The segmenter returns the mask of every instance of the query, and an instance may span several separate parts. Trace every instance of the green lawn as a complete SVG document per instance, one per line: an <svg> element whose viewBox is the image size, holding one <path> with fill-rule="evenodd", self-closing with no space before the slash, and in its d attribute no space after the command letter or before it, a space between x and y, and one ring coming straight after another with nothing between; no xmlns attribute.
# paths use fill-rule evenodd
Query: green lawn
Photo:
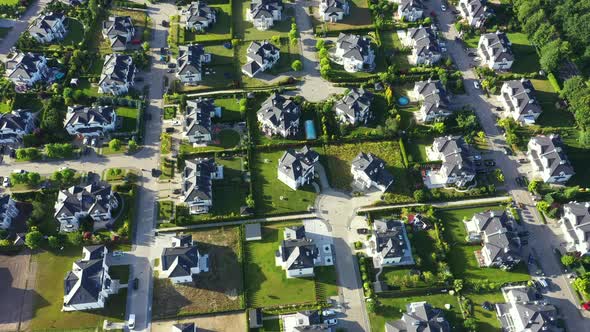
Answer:
<svg viewBox="0 0 590 332"><path fill-rule="evenodd" d="M210 66L223 65L229 65L227 64L234 65L234 48L229 49L225 47L221 44L217 45L206 45L205 48L206 52L211 54L211 61Z"/></svg>
<svg viewBox="0 0 590 332"><path fill-rule="evenodd" d="M307 211L308 206L313 206L317 194L312 185L307 185L295 191L277 179L277 170L279 158L283 155L284 151L278 151L276 152L267 152L261 153L256 156L254 161L251 161L252 173L257 209L260 214L272 214L302 212ZM283 196L283 200L279 199Z"/></svg>
<svg viewBox="0 0 590 332"><path fill-rule="evenodd" d="M382 31L380 34L382 44L381 49L381 54L380 58L385 59L385 56L389 56L393 51L393 62L396 66L398 70L403 71L407 71L411 66L408 61L407 52L400 52L403 47L395 29L391 31ZM378 57L377 61L381 61Z"/></svg>
<svg viewBox="0 0 590 332"><path fill-rule="evenodd" d="M88 79L82 78L80 78L79 81L78 85L77 90L81 90L86 96L91 97L98 97L99 95L98 90L98 86L92 86ZM98 75L102 69L102 64L103 63L98 60L97 60L93 62L100 65L99 71Z"/></svg>
<svg viewBox="0 0 590 332"><path fill-rule="evenodd" d="M247 242L245 247L246 251L245 281L248 303L248 307L268 307L277 305L313 302L315 298L314 284L314 280L310 278L292 278L288 279L284 270L280 267L275 265L275 253L278 249L280 242L283 238L283 229L287 224L280 224L268 225L262 227L262 240Z"/></svg>
<svg viewBox="0 0 590 332"><path fill-rule="evenodd" d="M338 295L338 288L336 271L334 266L323 266L321 267L317 267L314 269L316 284L316 289L320 292L324 299Z"/></svg>
<svg viewBox="0 0 590 332"><path fill-rule="evenodd" d="M537 121L538 124L544 127L570 127L574 125L574 120L571 112L565 109L560 109L556 108L556 103L558 102L559 98L558 94L554 91L550 83L547 79L530 79L535 89L535 95L542 107L543 111Z"/></svg>
<svg viewBox="0 0 590 332"><path fill-rule="evenodd" d="M119 107L115 110L118 117L122 118L122 123L121 127L119 131L124 132L134 132L137 128L137 123L139 115L139 112L137 108L127 107Z"/></svg>
<svg viewBox="0 0 590 332"><path fill-rule="evenodd" d="M167 221L171 220L172 217L174 212L174 202L172 201L158 201L158 220Z"/></svg>
<svg viewBox="0 0 590 332"><path fill-rule="evenodd" d="M175 118L176 117L177 107L165 107L163 111L163 119L166 120L171 120Z"/></svg>
<svg viewBox="0 0 590 332"><path fill-rule="evenodd" d="M479 267L474 254L475 250L481 250L481 245L472 245L466 244L465 240L467 235L463 222L464 218L470 219L476 213L486 211L492 209L506 209L502 206L488 206L486 207L479 207L449 210L438 210L437 215L443 222L445 229L445 235L448 241L451 246L451 250L448 256L449 265L455 278L469 280L487 280L501 284L510 282L523 281L528 281L530 277L527 272L526 267L523 263L519 264L516 268L511 271L504 271L500 269L494 268Z"/></svg>
<svg viewBox="0 0 590 332"><path fill-rule="evenodd" d="M405 143L406 151L410 163L413 162L419 163L429 161L426 153L426 148L432 145L432 139L424 138L411 138Z"/></svg>
<svg viewBox="0 0 590 332"><path fill-rule="evenodd" d="M480 294L467 294L466 297L472 300L473 304L473 315L477 322L477 332L493 332L500 331L501 327L495 311L489 311L482 308L482 304L487 301L494 304L497 303L501 303L505 302L501 292L497 291L499 292Z"/></svg>
<svg viewBox="0 0 590 332"><path fill-rule="evenodd" d="M293 61L300 59L299 48L298 46L291 46L288 39L282 38L279 46L280 52L280 59L273 67L263 73L276 76L292 71L291 65ZM241 76L242 80L242 85L246 87L256 87L265 86L269 84L268 82L261 80L256 77L252 78L242 74ZM247 50L251 42L246 42L238 47L237 54L240 63L240 67L246 64L247 58L246 59Z"/></svg>
<svg viewBox="0 0 590 332"><path fill-rule="evenodd" d="M233 1L233 17L235 30L234 31L234 37L248 41L269 39L273 36L277 35L281 37L287 37L290 29L291 21L291 17L294 17L294 13L292 8L284 8L282 14L282 21L275 21L273 26L270 29L263 31L256 29L251 22L246 21L246 12L250 7L251 1Z"/></svg>
<svg viewBox="0 0 590 332"><path fill-rule="evenodd" d="M239 102L237 98L219 98L214 101L216 106L222 107L221 117L220 122L233 122L242 121L243 117L239 109Z"/></svg>
<svg viewBox="0 0 590 332"><path fill-rule="evenodd" d="M373 25L372 20L371 13L368 7L368 0L353 0L349 2L350 8L350 15L344 16L343 20L336 23L328 23L330 22L323 23L319 22L321 25L326 27L327 31L338 31L358 29L368 28ZM314 12L318 9L314 8Z"/></svg>
<svg viewBox="0 0 590 332"><path fill-rule="evenodd" d="M5 5L9 6L17 4L21 1L18 0L0 0L0 5Z"/></svg>
<svg viewBox="0 0 590 332"><path fill-rule="evenodd" d="M181 87L181 91L186 93L197 92L201 90L226 89L235 87L234 84L239 77L236 73L235 65L231 64L207 66L205 66L206 70L203 76L203 80L196 86L192 86L184 85Z"/></svg>
<svg viewBox="0 0 590 332"><path fill-rule="evenodd" d="M536 52L534 46L531 45L526 34L518 32L513 33L507 33L508 38L512 44L511 48L515 58L515 60L511 68L511 71L517 73L527 73L538 72L540 69L539 60Z"/></svg>
<svg viewBox="0 0 590 332"><path fill-rule="evenodd" d="M58 329L63 331L88 328L102 327L103 320L120 321L124 320L126 304L126 290L122 290L117 295L109 297L105 309L80 312L61 312L64 292L63 281L67 272L71 270L73 262L82 257L81 247L76 248L67 248L62 251L56 252L43 251L34 255L33 259L37 265L37 281L35 285L35 294L33 302L33 316L29 328L33 330L43 330Z"/></svg>
<svg viewBox="0 0 590 332"><path fill-rule="evenodd" d="M161 180L165 180L170 179L174 177L175 169L175 161L171 159L166 158L162 158L161 163L161 171L162 173L160 177Z"/></svg>
<svg viewBox="0 0 590 332"><path fill-rule="evenodd" d="M11 105L5 102L1 102L3 103L0 103L0 113L3 114L8 113L12 111Z"/></svg>
<svg viewBox="0 0 590 332"><path fill-rule="evenodd" d="M180 149L181 153L185 153L190 154L207 152L216 151L221 151L239 146L241 139L241 135L236 131L232 129L225 129L213 134L212 141L208 145L204 146L199 146L195 147L187 141L181 142Z"/></svg>
<svg viewBox="0 0 590 332"><path fill-rule="evenodd" d="M197 33L187 30L185 32L185 43L200 42L208 41L227 40L231 39L231 4L211 4L211 8L216 8L217 12L216 21L205 33Z"/></svg>
<svg viewBox="0 0 590 332"><path fill-rule="evenodd" d="M67 23L68 27L67 28L68 32L63 41L62 45L76 45L81 42L84 38L84 27L82 23L76 19L68 18Z"/></svg>

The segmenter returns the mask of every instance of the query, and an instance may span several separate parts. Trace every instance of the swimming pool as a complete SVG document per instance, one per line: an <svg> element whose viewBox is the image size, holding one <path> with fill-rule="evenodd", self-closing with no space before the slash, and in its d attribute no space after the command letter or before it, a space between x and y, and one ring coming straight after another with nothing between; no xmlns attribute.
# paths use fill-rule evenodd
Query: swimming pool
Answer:
<svg viewBox="0 0 590 332"><path fill-rule="evenodd" d="M403 96L398 98L398 104L402 106L404 106L408 104L409 103L409 99L407 97Z"/></svg>
<svg viewBox="0 0 590 332"><path fill-rule="evenodd" d="M313 120L306 120L305 123L306 139L309 140L313 140L317 138L316 133L316 132Z"/></svg>

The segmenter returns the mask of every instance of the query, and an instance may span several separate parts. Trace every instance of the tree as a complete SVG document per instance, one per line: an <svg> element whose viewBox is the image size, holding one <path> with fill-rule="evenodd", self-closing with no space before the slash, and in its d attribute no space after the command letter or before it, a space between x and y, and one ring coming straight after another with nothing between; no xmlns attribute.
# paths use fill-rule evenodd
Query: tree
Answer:
<svg viewBox="0 0 590 332"><path fill-rule="evenodd" d="M291 67L294 71L301 71L303 69L303 65L301 61L300 60L296 60L292 62Z"/></svg>
<svg viewBox="0 0 590 332"><path fill-rule="evenodd" d="M316 42L315 48L318 50L322 49L323 47L324 49L325 41L322 39L318 39Z"/></svg>
<svg viewBox="0 0 590 332"><path fill-rule="evenodd" d="M544 201L541 201L537 203L536 206L541 212L547 213L548 210L550 206L548 202Z"/></svg>
<svg viewBox="0 0 590 332"><path fill-rule="evenodd" d="M419 190L415 190L413 193L414 200L417 202L422 202L426 200L426 192L422 189L417 189Z"/></svg>
<svg viewBox="0 0 590 332"><path fill-rule="evenodd" d="M585 274L575 279L573 283L574 289L583 294L588 295L590 290L590 273L585 273Z"/></svg>
<svg viewBox="0 0 590 332"><path fill-rule="evenodd" d="M465 328L466 329L471 332L477 331L477 321L472 317L468 317L470 318L465 319L463 324Z"/></svg>
<svg viewBox="0 0 590 332"><path fill-rule="evenodd" d="M446 130L446 126L444 122L435 122L432 127L432 131L437 134L443 134Z"/></svg>
<svg viewBox="0 0 590 332"><path fill-rule="evenodd" d="M453 283L453 287L456 292L459 293L461 292L464 286L464 283L462 279L455 279Z"/></svg>
<svg viewBox="0 0 590 332"><path fill-rule="evenodd" d="M555 40L550 42L541 48L540 64L542 69L547 72L552 72L556 71L558 67L561 60L561 50L560 52L561 40Z"/></svg>
<svg viewBox="0 0 590 332"><path fill-rule="evenodd" d="M138 145L136 141L134 140L130 140L128 143L128 151L130 152L134 152L138 149Z"/></svg>
<svg viewBox="0 0 590 332"><path fill-rule="evenodd" d="M150 46L149 42L146 41L142 43L142 49L145 51L143 52L148 52L150 48Z"/></svg>
<svg viewBox="0 0 590 332"><path fill-rule="evenodd" d="M26 234L25 239L25 245L31 249L35 249L39 248L42 242L43 238L43 234L35 228L33 228L33 230Z"/></svg>
<svg viewBox="0 0 590 332"><path fill-rule="evenodd" d="M541 182L538 180L532 180L528 185L528 190L532 193L537 193L541 185Z"/></svg>
<svg viewBox="0 0 590 332"><path fill-rule="evenodd" d="M27 173L27 183L31 185L35 186L39 184L41 180L41 177L39 173L34 172L31 172Z"/></svg>
<svg viewBox="0 0 590 332"><path fill-rule="evenodd" d="M118 151L120 150L122 146L122 142L118 139L114 138L116 139L112 139L109 143L109 148L114 151Z"/></svg>
<svg viewBox="0 0 590 332"><path fill-rule="evenodd" d="M570 255L564 255L562 256L561 257L561 262L565 267L569 267L575 264L576 260L574 256Z"/></svg>
<svg viewBox="0 0 590 332"><path fill-rule="evenodd" d="M245 202L248 207L250 208L254 208L255 206L255 201L252 194L249 194L246 198Z"/></svg>
<svg viewBox="0 0 590 332"><path fill-rule="evenodd" d="M57 249L57 248L61 247L61 243L58 237L52 235L48 237L48 243L49 247L53 249Z"/></svg>
<svg viewBox="0 0 590 332"><path fill-rule="evenodd" d="M385 95L387 103L387 104L391 106L393 104L393 100L394 94L393 96L393 91L390 85L387 85L386 89L385 90Z"/></svg>
<svg viewBox="0 0 590 332"><path fill-rule="evenodd" d="M67 235L68 242L74 246L78 246L82 245L83 241L83 236L81 232L69 232Z"/></svg>
<svg viewBox="0 0 590 332"><path fill-rule="evenodd" d="M248 102L246 98L241 98L239 102L239 109L242 116L244 116L246 114L247 110L247 102Z"/></svg>

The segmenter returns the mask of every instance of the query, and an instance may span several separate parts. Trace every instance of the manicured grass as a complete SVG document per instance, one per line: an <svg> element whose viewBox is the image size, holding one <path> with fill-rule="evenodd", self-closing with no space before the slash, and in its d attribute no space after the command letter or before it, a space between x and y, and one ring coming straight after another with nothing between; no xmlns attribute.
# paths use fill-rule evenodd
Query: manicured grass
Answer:
<svg viewBox="0 0 590 332"><path fill-rule="evenodd" d="M372 26L372 22L371 13L368 7L368 0L353 0L349 2L350 8L350 15L344 16L343 20L336 23L331 23L327 22L322 26L326 26L327 31L339 31L346 30L367 28ZM314 11L318 10L314 7Z"/></svg>
<svg viewBox="0 0 590 332"><path fill-rule="evenodd" d="M120 131L125 132L134 132L137 128L137 123L139 115L139 112L137 108L125 107L119 107L115 110L118 117L122 118L122 123Z"/></svg>
<svg viewBox="0 0 590 332"><path fill-rule="evenodd" d="M9 5L7 6L18 4L19 2L19 0L0 0L0 5Z"/></svg>
<svg viewBox="0 0 590 332"><path fill-rule="evenodd" d="M55 252L43 251L34 255L32 259L36 262L37 270L35 288L35 294L33 302L33 315L29 328L33 330L42 330L49 329L70 330L101 327L104 319L112 321L124 321L126 304L126 289L121 290L117 295L109 296L105 309L88 311L66 312L61 312L64 294L63 281L67 272L71 270L73 261L82 258L82 249L78 247L68 247L61 251Z"/></svg>
<svg viewBox="0 0 590 332"><path fill-rule="evenodd" d="M175 118L176 117L176 113L177 107L165 107L163 111L164 111L163 118L165 120L171 120Z"/></svg>
<svg viewBox="0 0 590 332"><path fill-rule="evenodd" d="M292 8L284 8L282 14L282 21L275 21L273 26L269 29L265 31L262 31L255 28L252 23L246 20L246 12L250 7L251 1L233 1L233 15L232 19L234 22L234 37L248 41L269 39L273 36L287 37L290 29L291 22L291 18L295 16Z"/></svg>
<svg viewBox="0 0 590 332"><path fill-rule="evenodd" d="M524 33L517 32L513 33L507 33L508 38L512 44L511 48L515 58L514 62L511 69L512 72L521 73L527 73L538 72L540 69L539 60L534 47L530 43L527 36Z"/></svg>
<svg viewBox="0 0 590 332"><path fill-rule="evenodd" d="M68 32L63 41L63 45L76 45L83 40L84 36L84 28L82 23L76 19L68 18L67 23L68 27L67 28Z"/></svg>
<svg viewBox="0 0 590 332"><path fill-rule="evenodd" d="M408 139L405 145L407 154L408 156L409 162L414 162L419 163L429 161L426 152L426 148L432 144L432 139L422 138L411 138L413 139Z"/></svg>
<svg viewBox="0 0 590 332"><path fill-rule="evenodd" d="M228 49L221 44L219 45L209 45L205 46L206 52L211 54L211 62L209 66L234 64L234 48Z"/></svg>
<svg viewBox="0 0 590 332"><path fill-rule="evenodd" d="M204 33L195 33L189 30L185 30L185 43L198 42L222 40L227 40L231 39L231 4L212 4L211 7L217 10L216 22Z"/></svg>
<svg viewBox="0 0 590 332"><path fill-rule="evenodd" d="M537 121L540 126L547 127L570 127L574 125L574 120L571 112L565 109L559 109L555 106L559 99L558 94L553 89L548 79L530 79L535 89L535 95L542 107L543 111Z"/></svg>
<svg viewBox="0 0 590 332"><path fill-rule="evenodd" d="M316 283L316 291L321 292L321 296L325 299L338 295L338 288L336 271L334 266L323 266L319 267L315 267L314 271Z"/></svg>
<svg viewBox="0 0 590 332"><path fill-rule="evenodd" d="M232 64L228 64L224 65L205 66L206 70L203 76L203 80L196 86L182 85L181 91L189 93L203 90L222 89L231 88L235 86L236 81L239 77L236 72L235 66Z"/></svg>
<svg viewBox="0 0 590 332"><path fill-rule="evenodd" d="M393 52L393 62L400 71L407 71L411 66L408 61L407 52L399 52L403 47L395 29L391 31L382 31L380 34L382 44L381 49L382 59L389 55ZM379 61L379 57L377 60Z"/></svg>
<svg viewBox="0 0 590 332"><path fill-rule="evenodd" d="M393 141L387 142L366 142L354 144L333 145L325 146L325 155L322 161L327 170L328 179L333 187L345 190L351 190L352 176L350 172L352 160L361 152L372 153L385 161L386 167L394 177L394 182L389 191L403 196L408 200L412 199L410 196L413 190L410 180L407 175L407 170L403 166L398 143Z"/></svg>
<svg viewBox="0 0 590 332"><path fill-rule="evenodd" d="M181 153L189 153L187 154L215 151L221 151L237 147L240 143L241 139L241 135L236 131L232 129L225 129L213 134L213 138L210 144L203 146L199 146L195 147L187 141L182 142L180 148Z"/></svg>
<svg viewBox="0 0 590 332"><path fill-rule="evenodd" d="M175 161L171 159L166 158L162 158L161 163L161 169L162 173L160 177L161 181L162 180L170 179L174 177L175 167Z"/></svg>
<svg viewBox="0 0 590 332"><path fill-rule="evenodd" d="M92 86L92 84L87 80L89 79L80 78L79 81L78 85L77 90L81 90L86 96L93 97L98 97L99 95L97 86ZM99 65L98 69L98 73L99 75L102 69L102 63L99 59L95 59L93 64L97 64Z"/></svg>
<svg viewBox="0 0 590 332"><path fill-rule="evenodd" d="M1 102L3 103L0 103L0 113L5 114L3 113L8 113L12 111L12 106L5 102Z"/></svg>
<svg viewBox="0 0 590 332"><path fill-rule="evenodd" d="M293 190L277 179L277 173L278 161L285 151L278 151L272 152L259 153L251 163L252 171L252 181L254 186L257 209L260 214L275 214L284 213L303 212L307 211L308 206L313 206L317 194L312 185L307 185L296 190Z"/></svg>
<svg viewBox="0 0 590 332"><path fill-rule="evenodd" d="M293 61L298 60L300 57L298 44L297 46L291 46L288 39L283 38L280 42L280 45L274 44L280 48L280 58L274 66L263 73L263 74L277 76L281 74L287 73L292 71L291 65ZM246 87L257 87L269 85L271 83L269 82L258 79L257 77L251 78L241 73L242 85ZM237 47L237 55L239 59L240 67L246 64L247 60L246 55L250 42L246 42Z"/></svg>
<svg viewBox="0 0 590 332"><path fill-rule="evenodd" d="M287 224L281 224L267 225L262 227L262 240L256 241L246 242L246 252L245 281L248 303L248 307L268 307L278 305L312 302L314 301L314 280L310 278L292 278L288 279L284 270L279 266L275 266L275 253L278 249L279 245L283 238L283 229Z"/></svg>
<svg viewBox="0 0 590 332"><path fill-rule="evenodd" d="M172 218L174 211L174 202L172 201L158 201L158 220L168 221Z"/></svg>
<svg viewBox="0 0 590 332"><path fill-rule="evenodd" d="M209 271L193 276L193 283L179 284L172 284L166 279L154 279L153 318L167 318L182 315L237 310L244 309L243 292L244 287L243 280L243 257L241 257L241 241L238 226L230 227L220 227L191 233L193 241L197 243L200 253L209 255Z"/></svg>
<svg viewBox="0 0 590 332"><path fill-rule="evenodd" d="M215 100L215 105L223 108L221 113L222 115L220 122L233 122L242 121L243 117L239 109L240 108L238 98L219 98Z"/></svg>
<svg viewBox="0 0 590 332"><path fill-rule="evenodd" d="M475 257L474 252L481 249L481 245L470 245L466 243L466 238L467 234L463 222L464 218L470 219L476 213L494 209L506 209L502 206L488 206L449 210L441 210L437 211L437 217L442 220L445 228L444 233L448 241L451 246L451 250L448 256L449 265L455 278L469 280L489 280L489 281L502 284L510 282L523 281L528 281L530 277L527 272L525 263L521 263L511 271L505 271L500 269L494 268L479 267Z"/></svg>
<svg viewBox="0 0 590 332"><path fill-rule="evenodd" d="M473 316L477 323L477 331L486 332L493 332L500 331L501 329L500 323L497 317L495 310L489 311L482 308L482 304L487 301L493 304L497 303L501 303L505 302L501 292L497 291L499 292L480 294L467 294L466 297L472 300L473 304Z"/></svg>
<svg viewBox="0 0 590 332"><path fill-rule="evenodd" d="M445 317L449 322L453 331L457 330L461 331L463 318L456 297L446 294L436 294L430 295L396 298L379 298L380 305L377 309L375 313L369 313L370 323L371 321L372 331L377 332L384 332L386 322L401 319L403 313L407 312L406 305L416 302L426 301L434 307L438 309L442 309ZM444 309L444 304L451 304L451 310Z"/></svg>

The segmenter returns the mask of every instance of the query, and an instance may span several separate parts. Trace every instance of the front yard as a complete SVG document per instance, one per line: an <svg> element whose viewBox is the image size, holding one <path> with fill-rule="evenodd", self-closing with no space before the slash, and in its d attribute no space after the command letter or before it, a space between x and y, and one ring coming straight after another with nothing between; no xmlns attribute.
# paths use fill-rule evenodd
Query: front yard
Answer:
<svg viewBox="0 0 590 332"><path fill-rule="evenodd" d="M117 117L121 118L121 126L119 131L124 132L134 132L137 128L137 123L139 115L139 111L137 108L129 107L118 107L116 110Z"/></svg>
<svg viewBox="0 0 590 332"><path fill-rule="evenodd" d="M344 16L343 20L333 23L326 22L326 23L316 21L318 25L325 27L326 31L340 31L360 29L369 28L373 26L372 20L371 13L368 6L368 0L353 0L349 2L350 8L350 14L345 16ZM318 13L317 8L314 8L314 12Z"/></svg>
<svg viewBox="0 0 590 332"><path fill-rule="evenodd" d="M232 19L234 22L234 38L242 39L248 41L269 39L273 36L287 37L290 29L291 22L291 18L294 17L294 12L292 8L284 8L282 14L282 20L274 23L272 27L266 31L262 31L255 28L252 23L246 20L246 12L250 7L251 1L233 1L233 15Z"/></svg>
<svg viewBox="0 0 590 332"><path fill-rule="evenodd" d="M204 33L196 33L189 30L185 30L185 44L197 42L201 42L223 40L227 40L231 39L231 19L232 13L230 4L211 4L210 8L215 8L217 12L216 15L216 22ZM180 28L184 30L184 23Z"/></svg>

